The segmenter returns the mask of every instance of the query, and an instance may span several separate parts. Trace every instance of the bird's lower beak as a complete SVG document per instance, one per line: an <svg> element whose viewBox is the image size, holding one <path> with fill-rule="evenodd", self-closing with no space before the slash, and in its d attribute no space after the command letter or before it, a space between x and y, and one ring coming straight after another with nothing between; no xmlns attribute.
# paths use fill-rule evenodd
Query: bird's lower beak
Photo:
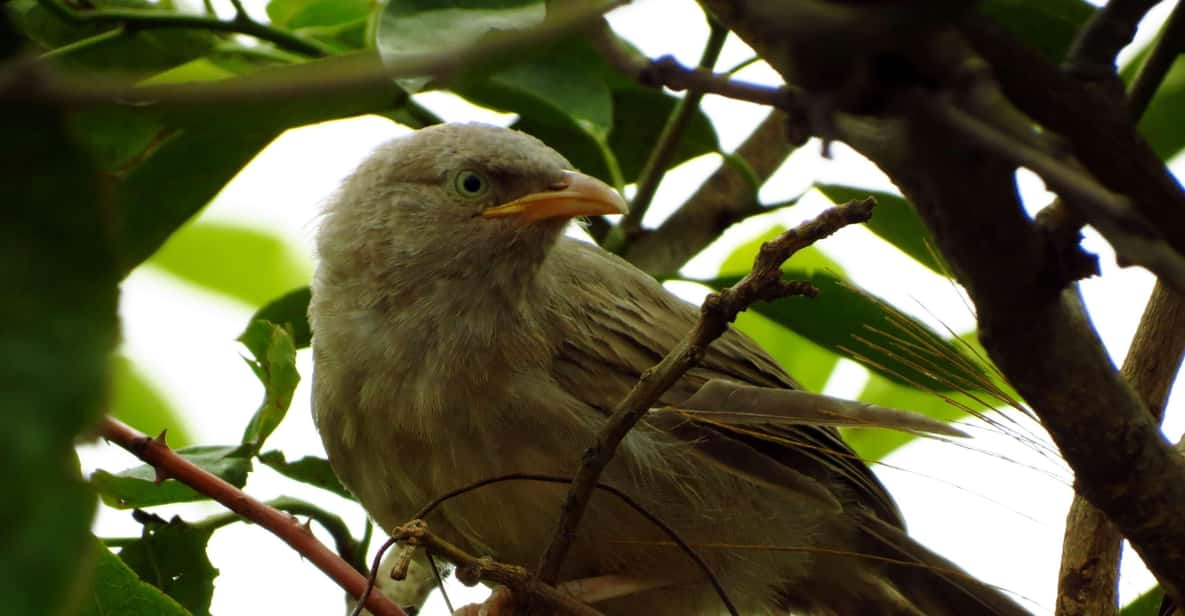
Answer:
<svg viewBox="0 0 1185 616"><path fill-rule="evenodd" d="M617 191L598 179L575 171L564 171L564 178L545 191L529 194L504 204L485 209L480 215L486 218L496 218L513 217L524 224L551 218L572 218L582 216L609 214L625 214L628 210L627 204Z"/></svg>

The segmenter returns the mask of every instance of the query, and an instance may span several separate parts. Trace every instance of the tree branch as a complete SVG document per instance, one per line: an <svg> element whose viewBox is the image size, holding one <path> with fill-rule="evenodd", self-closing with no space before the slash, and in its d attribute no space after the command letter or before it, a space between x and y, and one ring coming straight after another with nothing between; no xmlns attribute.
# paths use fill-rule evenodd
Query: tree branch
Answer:
<svg viewBox="0 0 1185 616"><path fill-rule="evenodd" d="M1059 580L1056 614L1060 616L1101 615L1103 609L1112 614L1117 611L1117 572L1123 536L1104 514L1080 496L1076 496L1068 513ZM1122 374L1144 402L1158 424L1162 420L1169 393L1185 353L1185 297L1159 282L1154 288L1122 368Z"/></svg>
<svg viewBox="0 0 1185 616"><path fill-rule="evenodd" d="M757 201L758 190L797 147L786 136L786 114L773 109L754 131L722 165L707 180L679 209L656 229L641 235L628 245L623 256L641 269L656 276L674 273L689 259L715 240L723 230L749 216L763 212Z"/></svg>
<svg viewBox="0 0 1185 616"><path fill-rule="evenodd" d="M598 479L624 437L660 397L691 368L699 363L710 343L725 332L738 313L757 301L765 301L796 294L811 295L816 292L808 283L782 281L780 265L796 252L848 225L867 220L876 202L870 198L829 209L818 217L794 228L762 246L752 271L731 288L708 296L701 309L701 317L691 332L655 366L645 371L626 397L616 406L593 445L584 452L581 465L563 504L559 521L539 567L539 579L548 585L554 583Z"/></svg>
<svg viewBox="0 0 1185 616"><path fill-rule="evenodd" d="M361 596L367 587L367 580L349 564L317 540L308 529L289 515L266 505L218 477L202 469L175 453L161 441L153 439L110 417L104 417L98 432L106 439L124 448L168 477L174 478L222 504L244 518L265 528L278 537L311 562L355 598ZM379 594L372 594L366 602L367 607L377 616L406 616L403 611Z"/></svg>
<svg viewBox="0 0 1185 616"><path fill-rule="evenodd" d="M1120 86L1117 79L1115 61L1119 52L1133 40L1140 22L1148 11L1161 0L1110 0L1089 19L1081 29L1070 47L1064 67L1072 76L1089 80L1112 79Z"/></svg>
<svg viewBox="0 0 1185 616"><path fill-rule="evenodd" d="M272 43L281 48L312 57L320 57L335 54L333 49L317 41L300 37L289 32L254 21L242 9L241 5L235 0L236 15L233 20L225 21L213 16L183 14L164 10L124 9L78 10L71 9L59 0L38 0L39 4L48 11L67 22L77 24L112 24L124 26L125 31L156 29L185 29L227 32L247 35Z"/></svg>

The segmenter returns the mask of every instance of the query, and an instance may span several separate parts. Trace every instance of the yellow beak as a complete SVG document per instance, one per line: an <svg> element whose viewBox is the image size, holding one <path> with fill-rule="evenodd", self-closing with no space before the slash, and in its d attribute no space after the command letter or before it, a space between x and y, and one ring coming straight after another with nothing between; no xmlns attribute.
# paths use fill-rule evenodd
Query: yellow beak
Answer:
<svg viewBox="0 0 1185 616"><path fill-rule="evenodd" d="M481 216L487 218L513 217L525 224L545 219L561 217L566 218L606 214L625 214L628 210L628 205L618 192L600 180L575 171L564 171L564 178L546 191L528 194L518 199L482 211Z"/></svg>

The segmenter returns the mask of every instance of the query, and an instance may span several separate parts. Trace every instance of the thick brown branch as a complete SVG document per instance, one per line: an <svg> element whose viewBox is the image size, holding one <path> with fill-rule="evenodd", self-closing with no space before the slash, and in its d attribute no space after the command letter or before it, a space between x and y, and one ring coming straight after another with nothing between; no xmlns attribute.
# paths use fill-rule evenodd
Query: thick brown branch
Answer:
<svg viewBox="0 0 1185 616"><path fill-rule="evenodd" d="M1072 75L1092 80L1116 78L1115 60L1120 51L1133 40L1139 23L1150 9L1161 0L1111 0L1095 13L1080 30L1072 45L1064 66ZM1116 85L1121 86L1116 79Z"/></svg>
<svg viewBox="0 0 1185 616"><path fill-rule="evenodd" d="M154 467L164 476L176 479L218 502L250 521L270 531L315 565L354 597L361 597L367 586L367 580L339 556L318 541L307 528L290 515L260 502L229 483L197 466L175 453L163 443L153 439L110 417L105 417L100 427L100 434L106 439L119 445ZM376 593L368 598L366 605L375 616L406 616L404 612L383 596Z"/></svg>
<svg viewBox="0 0 1185 616"><path fill-rule="evenodd" d="M968 20L962 29L982 55L995 67L995 75L1011 101L1044 126L1065 137L1086 169L1109 189L1130 199L1138 212L1156 227L1176 253L1185 256L1185 193L1150 146L1136 131L1123 100L1089 85L1067 77L1035 51L1024 46L986 20Z"/></svg>
<svg viewBox="0 0 1185 616"><path fill-rule="evenodd" d="M767 301L792 294L813 294L814 290L809 284L787 282L781 279L780 265L793 254L847 225L867 220L876 202L870 198L832 208L816 218L790 230L762 246L752 272L731 288L709 296L701 307L701 317L692 331L655 366L645 371L635 386L615 408L594 444L584 452L581 465L563 504L560 519L539 567L539 580L553 584L601 473L612 458L622 439L672 385L688 370L698 364L710 343L725 332L738 313L759 300Z"/></svg>
<svg viewBox="0 0 1185 616"><path fill-rule="evenodd" d="M757 204L758 190L796 148L786 136L786 115L777 109L772 111L731 156L734 160L725 162L676 212L656 229L640 236L629 244L623 256L641 269L655 276L675 273L689 259L716 239L724 229L747 217L764 211Z"/></svg>
<svg viewBox="0 0 1185 616"><path fill-rule="evenodd" d="M1063 548L1056 613L1060 616L1085 616L1089 614L1115 613L1117 609L1117 572L1123 536L1104 514L1080 496L1076 496L1068 514ZM1123 375L1143 400L1158 423L1162 419L1169 392L1185 353L1185 297L1159 282L1153 290L1122 368Z"/></svg>

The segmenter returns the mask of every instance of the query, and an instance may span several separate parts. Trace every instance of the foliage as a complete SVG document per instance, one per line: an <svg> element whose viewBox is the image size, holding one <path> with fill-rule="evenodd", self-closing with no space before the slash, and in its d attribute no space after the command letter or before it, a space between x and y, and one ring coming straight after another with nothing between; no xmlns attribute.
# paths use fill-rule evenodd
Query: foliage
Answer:
<svg viewBox="0 0 1185 616"><path fill-rule="evenodd" d="M264 399L245 427L241 444L187 446L178 453L241 488L259 461L286 477L350 499L323 457L308 456L289 462L282 451L261 452L266 440L284 419L298 382L297 351L309 346L307 263L270 231L201 220L200 210L267 145L288 128L370 112L416 128L437 121L408 91L447 90L479 106L516 114L515 127L542 138L580 168L620 188L637 183L678 98L620 74L580 36L567 36L433 80L416 78L261 104L247 99L208 105L8 106L0 124L6 143L0 154L0 201L10 206L0 243L8 299L0 305L1 390L10 428L0 435L0 467L12 469L0 533L0 601L11 614L208 614L216 569L205 554L214 527L137 512L144 534L114 554L87 533L96 496L108 507L140 509L206 498L146 465L115 472L99 470L84 483L72 448L105 409L153 435L166 427L174 446L192 443L186 422L141 368L116 353L116 286L129 272L147 265L258 309L239 339L249 354L245 360L264 387ZM251 42L218 26L228 18L206 13L185 27L154 27L179 11L172 3L111 0L67 6L54 0L13 0L0 12L0 54L38 53L65 75L133 76L142 86L214 82L231 87L283 83L315 70L338 71L345 61L381 52L395 57L431 53L544 21L543 0L430 1L271 0ZM974 331L960 337L936 332L853 283L825 253L811 249L787 264L788 278L809 280L823 291L818 299L761 304L737 322L810 390L823 388L841 357L863 364L872 374L859 398L878 405L911 409L947 422L1017 401L974 343ZM991 0L981 10L1050 58L1060 60L1093 8L1080 0L1035 3ZM913 207L898 194L876 192L880 205L868 228L930 271L950 276ZM1185 148L1185 123L1178 112L1185 92L1185 65L1177 63L1141 125L1158 154L1167 159ZM705 113L696 109L663 171L704 154L723 153L715 128ZM721 289L744 275L761 241L782 230L772 222L761 236L738 248L704 285ZM909 441L910 434L854 429L846 435L863 458L876 461ZM871 193L859 186L819 185L814 189L836 203ZM137 10L124 21L80 21L69 14ZM319 511L323 525L345 527L339 519ZM1122 72L1129 81L1144 53Z"/></svg>

